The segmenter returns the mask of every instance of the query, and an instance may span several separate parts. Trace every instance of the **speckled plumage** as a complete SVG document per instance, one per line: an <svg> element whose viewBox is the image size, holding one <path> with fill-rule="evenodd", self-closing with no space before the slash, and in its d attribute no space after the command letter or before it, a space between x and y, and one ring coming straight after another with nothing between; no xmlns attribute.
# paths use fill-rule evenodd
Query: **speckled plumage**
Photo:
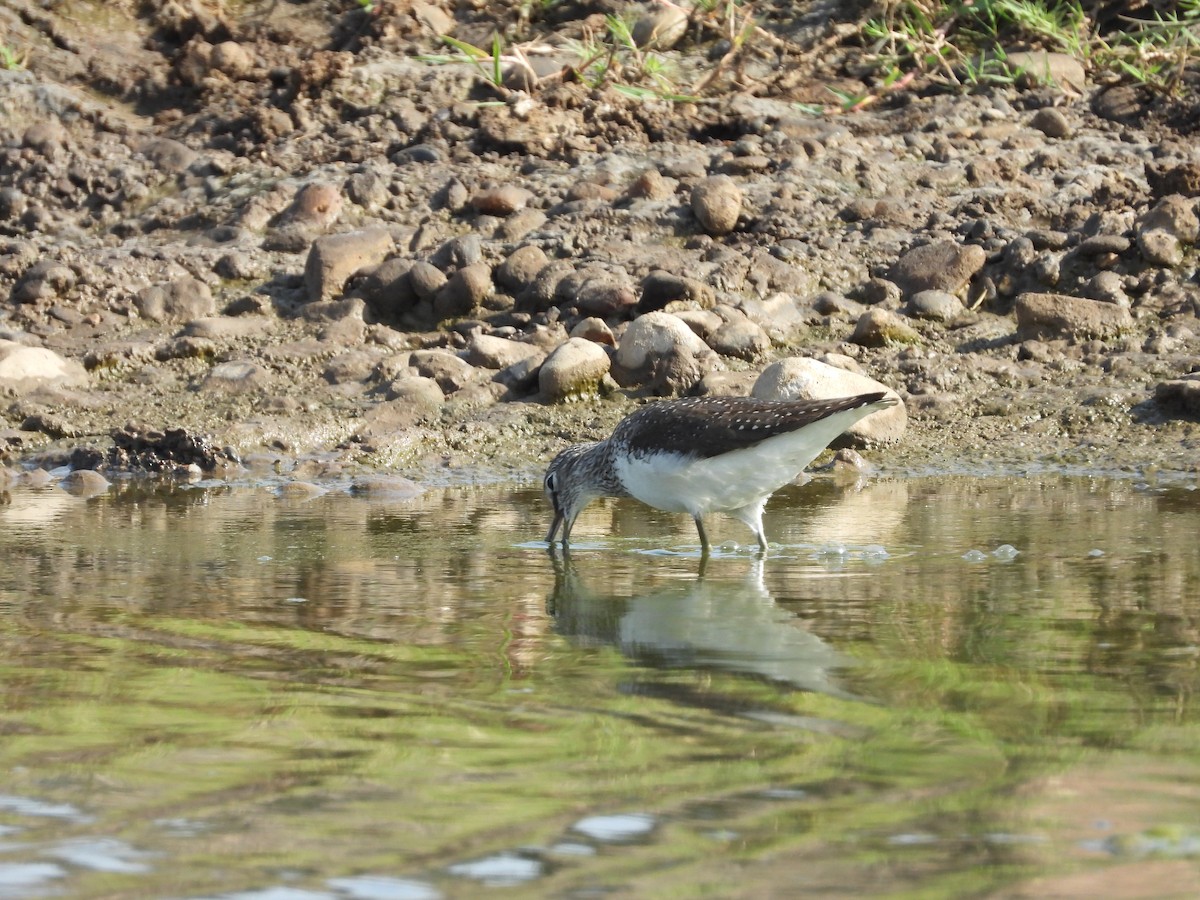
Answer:
<svg viewBox="0 0 1200 900"><path fill-rule="evenodd" d="M705 553L710 549L701 516L714 511L726 512L746 523L754 532L762 550L767 546L760 519L767 499L776 490L791 481L839 434L872 412L894 405L897 398L879 392L832 400L810 401L772 401L745 397L691 398L650 404L624 418L607 440L569 447L552 460L545 479L545 491L554 509L554 520L546 540L552 543L561 525L563 545L567 546L575 519L591 500L602 496L633 497L656 508L693 515Z"/></svg>

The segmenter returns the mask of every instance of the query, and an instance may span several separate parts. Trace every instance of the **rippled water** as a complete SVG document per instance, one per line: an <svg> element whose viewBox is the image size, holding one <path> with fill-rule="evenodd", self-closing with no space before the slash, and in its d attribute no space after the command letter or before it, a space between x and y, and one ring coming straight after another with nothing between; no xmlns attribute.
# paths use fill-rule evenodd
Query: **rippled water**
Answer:
<svg viewBox="0 0 1200 900"><path fill-rule="evenodd" d="M580 521L569 560L540 545L548 513L536 490L462 487L407 497L382 491L291 500L266 487L117 488L85 501L54 488L16 489L0 512L0 897L406 900L499 893L507 896L1192 896L1200 894L1200 733L1194 701L1200 652L1200 492L1193 485L1044 477L1035 479L912 479L853 486L819 482L780 493L767 511L767 534L780 544L765 561L732 543L750 538L736 521L712 523L721 551L702 564L691 520L616 502L596 504Z"/></svg>

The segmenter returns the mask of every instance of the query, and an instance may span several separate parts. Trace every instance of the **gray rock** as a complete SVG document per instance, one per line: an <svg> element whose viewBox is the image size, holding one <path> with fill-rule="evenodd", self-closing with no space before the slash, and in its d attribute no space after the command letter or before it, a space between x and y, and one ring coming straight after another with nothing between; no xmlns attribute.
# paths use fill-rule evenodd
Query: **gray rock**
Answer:
<svg viewBox="0 0 1200 900"><path fill-rule="evenodd" d="M12 289L11 298L16 303L35 303L59 298L72 289L76 283L76 274L70 267L54 260L41 260L30 266L21 276Z"/></svg>
<svg viewBox="0 0 1200 900"><path fill-rule="evenodd" d="M921 335L895 314L887 310L876 308L866 311L858 320L849 341L861 346L878 347L901 344L915 344L921 342Z"/></svg>
<svg viewBox="0 0 1200 900"><path fill-rule="evenodd" d="M105 477L93 469L74 469L63 480L62 486L69 493L77 497L85 498L99 495L106 492L111 485Z"/></svg>
<svg viewBox="0 0 1200 900"><path fill-rule="evenodd" d="M270 371L256 362L249 360L238 360L220 363L212 368L199 385L201 390L231 393L240 393L263 389L269 386L272 380Z"/></svg>
<svg viewBox="0 0 1200 900"><path fill-rule="evenodd" d="M1118 274L1110 270L1105 270L1098 273L1087 283L1086 290L1089 296L1093 299L1128 307L1130 303L1129 299L1125 293L1122 277Z"/></svg>
<svg viewBox="0 0 1200 900"><path fill-rule="evenodd" d="M1139 218L1136 227L1140 230L1163 229L1185 244L1195 244L1200 236L1200 218L1197 214L1197 200L1177 195L1169 195L1161 198L1156 205Z"/></svg>
<svg viewBox="0 0 1200 900"><path fill-rule="evenodd" d="M1138 248L1144 260L1153 265L1171 267L1179 265L1183 258L1183 252L1178 238L1163 229L1140 230L1137 235Z"/></svg>
<svg viewBox="0 0 1200 900"><path fill-rule="evenodd" d="M534 280L516 297L518 309L534 312L542 312L548 310L555 304L560 283L575 272L573 265L565 260L554 260L539 270Z"/></svg>
<svg viewBox="0 0 1200 900"><path fill-rule="evenodd" d="M1131 245L1129 239L1117 234L1098 234L1084 239L1074 249L1074 253L1079 256L1091 258L1110 255L1118 256L1128 251Z"/></svg>
<svg viewBox="0 0 1200 900"><path fill-rule="evenodd" d="M762 399L786 399L825 400L871 392L882 391L900 400L899 395L885 385L866 376L835 367L811 358L789 357L778 361L765 368L753 387L752 396ZM872 414L852 426L846 433L851 442L860 445L895 443L903 436L907 425L907 412L902 402L895 406Z"/></svg>
<svg viewBox="0 0 1200 900"><path fill-rule="evenodd" d="M415 264L410 260L397 257L392 257L381 263L363 281L362 292L368 306L377 317L386 320L394 320L412 308L418 299L410 278L410 272Z"/></svg>
<svg viewBox="0 0 1200 900"><path fill-rule="evenodd" d="M85 385L88 380L87 372L79 362L66 359L53 351L42 347L33 347L0 338L0 388L11 388L22 391L38 385L55 384L62 386Z"/></svg>
<svg viewBox="0 0 1200 900"><path fill-rule="evenodd" d="M434 315L440 321L469 314L494 292L491 270L487 263L477 262L456 270L434 298Z"/></svg>
<svg viewBox="0 0 1200 900"><path fill-rule="evenodd" d="M482 258L482 246L479 235L473 233L469 233L446 240L434 253L429 261L443 271L449 272L479 263Z"/></svg>
<svg viewBox="0 0 1200 900"><path fill-rule="evenodd" d="M901 289L906 297L924 290L939 290L955 294L961 291L986 262L986 254L982 247L975 245L963 245L953 241L940 241L912 249L899 258L889 276Z"/></svg>
<svg viewBox="0 0 1200 900"><path fill-rule="evenodd" d="M604 320L597 317L587 317L576 323L569 333L569 337L580 337L596 343L616 347L616 340L612 330Z"/></svg>
<svg viewBox="0 0 1200 900"><path fill-rule="evenodd" d="M410 355L409 363L421 376L434 379L444 393L449 394L459 390L479 377L472 366L452 352L440 349L416 350Z"/></svg>
<svg viewBox="0 0 1200 900"><path fill-rule="evenodd" d="M466 350L466 362L473 366L497 370L506 368L533 356L545 356L545 351L536 345L483 334L476 334L471 337Z"/></svg>
<svg viewBox="0 0 1200 900"><path fill-rule="evenodd" d="M1046 85L1073 92L1082 92L1086 86L1086 73L1082 63L1068 54L1037 50L1039 51L1013 51L1006 53L1004 61L1008 71L1027 83L1035 85Z"/></svg>
<svg viewBox="0 0 1200 900"><path fill-rule="evenodd" d="M387 229L379 227L321 237L312 242L305 269L305 284L309 301L327 300L341 294L348 279L360 269L380 264L394 248L392 238Z"/></svg>
<svg viewBox="0 0 1200 900"><path fill-rule="evenodd" d="M1031 126L1049 137L1057 139L1069 137L1072 133L1072 129L1065 115L1057 107L1043 107L1036 112L1030 122Z"/></svg>
<svg viewBox="0 0 1200 900"><path fill-rule="evenodd" d="M340 215L343 205L340 189L335 185L323 182L314 182L301 186L297 191L292 202L279 216L276 226L282 228L295 227L302 233L309 235L320 233L335 223Z"/></svg>
<svg viewBox="0 0 1200 900"><path fill-rule="evenodd" d="M537 209L527 208L508 217L496 229L495 236L500 240L508 242L515 242L521 240L531 232L541 227L548 220L544 211Z"/></svg>
<svg viewBox="0 0 1200 900"><path fill-rule="evenodd" d="M570 338L551 353L540 368L538 378L539 388L545 399L551 402L563 402L596 394L611 366L609 354L602 346L581 338Z"/></svg>
<svg viewBox="0 0 1200 900"><path fill-rule="evenodd" d="M215 341L228 341L263 335L276 325L276 320L266 316L212 316L189 321L181 331L184 336L202 338Z"/></svg>
<svg viewBox="0 0 1200 900"><path fill-rule="evenodd" d="M1176 379L1172 379L1158 383L1155 388L1155 399L1158 404L1179 409L1191 416L1200 417L1200 373L1193 373Z"/></svg>
<svg viewBox="0 0 1200 900"><path fill-rule="evenodd" d="M494 274L496 283L516 294L523 290L532 283L539 271L547 265L549 261L542 249L535 245L523 245L512 252L496 270Z"/></svg>
<svg viewBox="0 0 1200 900"><path fill-rule="evenodd" d="M364 382L369 379L377 364L377 357L363 350L355 348L341 353L329 360L322 373L325 380L331 384L342 384L354 382Z"/></svg>
<svg viewBox="0 0 1200 900"><path fill-rule="evenodd" d="M547 351L538 347L536 354L520 360L506 367L496 374L494 380L514 392L521 393L529 393L537 388L540 369L548 355Z"/></svg>
<svg viewBox="0 0 1200 900"><path fill-rule="evenodd" d="M675 301L685 301L694 302L702 308L711 308L715 302L714 290L706 284L695 279L675 274L659 269L650 272L643 280L641 286L641 296L638 303L638 311L642 313L660 310Z"/></svg>
<svg viewBox="0 0 1200 900"><path fill-rule="evenodd" d="M720 367L718 356L680 319L666 312L652 312L635 319L622 334L613 362L613 376L623 387L641 387L657 395L686 393L708 372Z"/></svg>
<svg viewBox="0 0 1200 900"><path fill-rule="evenodd" d="M1019 296L1014 307L1018 326L1018 335L1021 340L1036 340L1061 338L1082 339L1105 339L1117 336L1131 329L1134 322L1129 310L1115 304L1057 294L1039 293L1027 293Z"/></svg>
<svg viewBox="0 0 1200 900"><path fill-rule="evenodd" d="M439 269L426 261L418 261L411 266L408 275L409 283L417 298L424 300L432 300L447 282L447 276Z"/></svg>
<svg viewBox="0 0 1200 900"><path fill-rule="evenodd" d="M725 323L710 336L707 342L712 349L723 356L730 356L748 361L752 361L761 357L770 349L771 343L770 338L761 326L744 316L739 316Z"/></svg>
<svg viewBox="0 0 1200 900"><path fill-rule="evenodd" d="M194 150L178 141L167 138L156 138L145 142L140 148L140 152L160 171L173 174L180 174L184 172L198 159L198 154Z"/></svg>
<svg viewBox="0 0 1200 900"><path fill-rule="evenodd" d="M402 375L391 382L388 387L387 396L389 400L415 408L422 414L437 409L444 400L444 393L436 379L424 376Z"/></svg>
<svg viewBox="0 0 1200 900"><path fill-rule="evenodd" d="M908 305L908 314L916 318L940 321L952 321L963 313L964 309L962 302L955 295L942 291L929 290L916 293L910 299Z"/></svg>
<svg viewBox="0 0 1200 900"><path fill-rule="evenodd" d="M724 175L718 175L707 179L696 186L691 193L691 206L693 213L703 229L710 234L717 236L727 234L734 229L741 211L743 198L742 191L732 179Z"/></svg>
<svg viewBox="0 0 1200 900"><path fill-rule="evenodd" d="M142 317L161 323L181 322L213 315L216 311L215 301L207 285L193 278L184 278L173 282L150 286L139 291L134 298L134 305Z"/></svg>

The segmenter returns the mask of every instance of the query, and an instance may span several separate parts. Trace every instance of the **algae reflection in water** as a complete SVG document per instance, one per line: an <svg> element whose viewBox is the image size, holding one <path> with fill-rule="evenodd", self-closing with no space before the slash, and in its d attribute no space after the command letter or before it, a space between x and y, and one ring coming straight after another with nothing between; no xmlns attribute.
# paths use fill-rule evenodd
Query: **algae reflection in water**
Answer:
<svg viewBox="0 0 1200 900"><path fill-rule="evenodd" d="M0 699L0 897L466 897L493 886L514 897L605 891L618 896L958 895L1031 896L1131 883L1162 897L1198 892L1200 765L1194 708L1200 592L1200 491L1103 480L916 479L850 487L816 483L772 500L766 529L782 546L764 563L736 549L718 553L700 574L690 522L623 503L597 504L580 520L572 559L555 558L531 541L544 532L546 511L536 491L452 488L405 501L331 494L300 504L252 487L158 490L124 486L85 502L53 489L15 491L0 512ZM716 537L742 539L732 523Z"/></svg>

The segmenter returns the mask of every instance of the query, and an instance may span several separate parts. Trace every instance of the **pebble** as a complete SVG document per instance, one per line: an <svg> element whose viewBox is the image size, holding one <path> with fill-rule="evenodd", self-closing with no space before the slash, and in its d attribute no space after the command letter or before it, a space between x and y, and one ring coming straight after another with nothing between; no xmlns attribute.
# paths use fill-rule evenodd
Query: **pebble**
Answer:
<svg viewBox="0 0 1200 900"><path fill-rule="evenodd" d="M721 325L707 340L707 344L715 351L724 356L729 356L748 361L754 361L764 356L771 346L771 340L763 328L745 316L741 316Z"/></svg>
<svg viewBox="0 0 1200 900"><path fill-rule="evenodd" d="M1060 139L1069 137L1072 133L1072 129L1065 115L1057 107L1043 107L1036 112L1030 122L1031 126L1051 138Z"/></svg>
<svg viewBox="0 0 1200 900"><path fill-rule="evenodd" d="M914 344L922 342L920 334L895 314L885 309L874 308L867 311L860 316L849 339L852 343L869 347L880 347L901 344Z"/></svg>
<svg viewBox="0 0 1200 900"><path fill-rule="evenodd" d="M648 313L635 319L622 334L613 362L613 376L620 386L644 388L657 395L677 395L686 393L708 372L720 367L718 356L678 317L661 311Z"/></svg>
<svg viewBox="0 0 1200 900"><path fill-rule="evenodd" d="M550 353L540 368L538 376L539 391L548 402L564 402L596 394L610 369L611 363L609 355L601 345L576 337L568 340Z"/></svg>
<svg viewBox="0 0 1200 900"><path fill-rule="evenodd" d="M421 300L432 300L447 282L447 277L443 271L430 263L423 261L418 261L411 266L408 273L408 280L414 294Z"/></svg>
<svg viewBox="0 0 1200 900"><path fill-rule="evenodd" d="M692 302L703 308L711 308L715 302L714 291L710 286L696 279L674 274L657 268L643 278L641 285L641 294L637 307L640 313L650 312L659 310L676 301Z"/></svg>
<svg viewBox="0 0 1200 900"><path fill-rule="evenodd" d="M964 307L958 297L943 291L927 290L916 293L909 299L907 311L909 315L918 318L945 322L954 320L964 312Z"/></svg>
<svg viewBox="0 0 1200 900"><path fill-rule="evenodd" d="M497 268L494 275L497 284L515 293L519 293L531 284L536 276L550 262L541 247L532 244L519 247L512 252Z"/></svg>
<svg viewBox="0 0 1200 900"><path fill-rule="evenodd" d="M439 321L468 315L493 293L492 273L487 263L478 262L458 269L438 292L434 299L434 314Z"/></svg>
<svg viewBox="0 0 1200 900"><path fill-rule="evenodd" d="M1129 310L1115 304L1058 294L1040 293L1025 293L1018 297L1014 308L1016 316L1018 337L1022 340L1038 340L1062 338L1081 339L1095 338L1103 340L1121 335L1132 328L1133 320Z"/></svg>
<svg viewBox="0 0 1200 900"><path fill-rule="evenodd" d="M489 215L506 217L527 207L533 201L533 194L529 191L515 185L504 185L497 187L484 189L475 193L470 199L470 205L479 212Z"/></svg>
<svg viewBox="0 0 1200 900"><path fill-rule="evenodd" d="M325 300L341 295L349 278L363 268L380 264L394 248L390 231L381 226L361 230L320 237L313 241L305 266L304 279L309 302Z"/></svg>
<svg viewBox="0 0 1200 900"><path fill-rule="evenodd" d="M751 392L754 397L762 399L787 399L823 400L882 390L899 400L899 395L885 385L864 375L838 368L808 357L787 357L766 367L756 381ZM854 425L846 432L857 445L885 444L899 441L906 429L908 416L903 402L895 406L872 414Z"/></svg>
<svg viewBox="0 0 1200 900"><path fill-rule="evenodd" d="M972 244L964 245L954 241L937 241L910 250L900 257L888 277L899 286L906 297L925 290L938 290L953 294L959 293L985 264L987 257L982 247Z"/></svg>
<svg viewBox="0 0 1200 900"><path fill-rule="evenodd" d="M694 188L691 195L691 209L704 231L711 235L718 236L730 233L735 227L742 209L743 193L731 177L718 175L706 179Z"/></svg>
<svg viewBox="0 0 1200 900"><path fill-rule="evenodd" d="M166 323L180 322L213 315L216 311L215 301L209 288L205 283L193 278L183 278L176 281L150 286L139 291L134 297L134 306L142 317L155 322Z"/></svg>
<svg viewBox="0 0 1200 900"><path fill-rule="evenodd" d="M506 368L531 357L540 355L545 356L545 351L535 345L484 334L475 334L470 338L465 355L465 361L472 366L498 370Z"/></svg>
<svg viewBox="0 0 1200 900"><path fill-rule="evenodd" d="M476 371L473 366L450 351L439 349L413 351L409 359L409 365L413 367L420 376L433 379L444 394L454 393L478 378Z"/></svg>

